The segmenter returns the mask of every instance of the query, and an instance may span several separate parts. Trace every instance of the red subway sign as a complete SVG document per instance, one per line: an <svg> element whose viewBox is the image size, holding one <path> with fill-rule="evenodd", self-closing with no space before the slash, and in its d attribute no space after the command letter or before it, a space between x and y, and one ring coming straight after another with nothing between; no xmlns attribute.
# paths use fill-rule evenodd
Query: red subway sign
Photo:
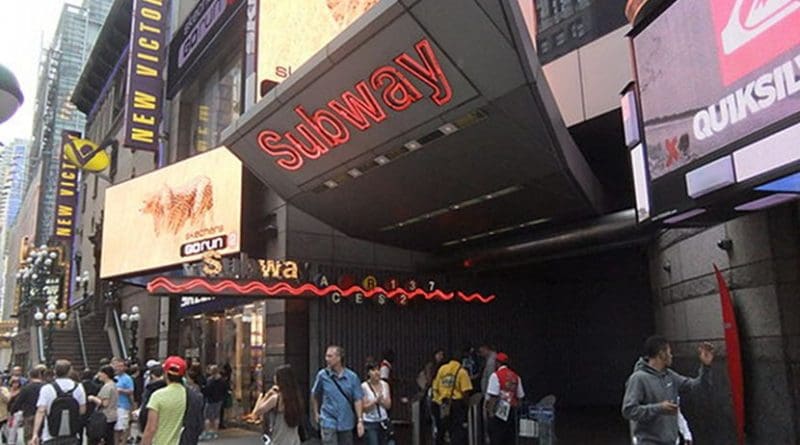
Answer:
<svg viewBox="0 0 800 445"><path fill-rule="evenodd" d="M430 92L425 91L429 100L439 107L450 102L453 96L450 84L444 73L429 41L424 38L414 45L416 54L403 53L393 58L394 64L388 64L375 69L369 77L356 83L353 89L344 92L319 109L309 111L299 104L293 109L300 121L292 130L281 133L268 128L258 133L257 142L262 151L275 158L276 165L290 171L296 171L303 167L306 161L320 158L331 150L348 142L351 137L351 130L364 132L388 119L387 109L402 112L427 97L409 78L415 78L424 83Z"/></svg>

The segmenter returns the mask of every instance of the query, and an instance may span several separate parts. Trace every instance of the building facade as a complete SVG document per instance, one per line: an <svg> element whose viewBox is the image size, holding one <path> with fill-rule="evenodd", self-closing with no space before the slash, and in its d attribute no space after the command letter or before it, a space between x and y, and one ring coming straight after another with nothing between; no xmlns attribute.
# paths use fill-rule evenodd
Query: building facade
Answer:
<svg viewBox="0 0 800 445"><path fill-rule="evenodd" d="M0 183L3 187L0 191L0 245L0 269L3 273L0 277L0 308L4 307L6 298L13 298L15 294L6 295L6 287L9 247L9 240L11 236L11 229L14 225L22 204L26 187L24 182L26 178L27 141L15 140L9 146L5 146L0 154ZM0 314L0 319L6 320L6 314Z"/></svg>
<svg viewBox="0 0 800 445"><path fill-rule="evenodd" d="M513 357L532 400L553 393L559 398L561 440L574 443L621 443L629 438L628 426L618 414L625 383L648 335L660 331L673 341L676 371L695 374L697 342L712 341L718 348L713 391L685 400L685 412L699 442L730 443L736 432L721 311L712 265L718 266L731 287L739 320L746 386L747 430L753 444L794 443L798 436L797 350L798 210L796 202L750 214L712 210L749 196L726 191L697 201L716 217L688 227L667 222L676 212L643 212L626 127L631 112L620 105L620 92L650 68L639 58L633 68L623 1L486 2L485 7L454 0L364 1L345 14L322 1L281 3L286 9L263 15L270 2L232 1L198 29L208 3L187 0L172 2L170 54L157 153L132 149L124 144L128 42L111 36L130 35L131 1L117 0L72 100L88 116L84 133L93 141L118 140L107 176L83 175L79 236L80 268L91 277L82 298L94 307L115 354L129 356L133 340L141 360L178 353L203 366L214 363L230 366L237 413L246 411L277 365L291 362L308 386L330 344L343 344L354 369L390 348L397 354L395 391L414 400L417 374L438 347L458 356L471 346L494 342ZM239 206L238 254L228 256L223 271L204 277L202 258L154 263L103 276L104 259L155 252L113 250L112 238L138 238L155 220L129 227L111 226L105 197L129 184L149 184L162 192L159 173L201 158L225 146L244 163ZM177 286L189 277L214 284L224 276L245 290L241 255L301 267L305 284L349 289L369 278L406 296L385 304L351 294L252 295L242 291L165 291L157 282ZM410 299L421 283L432 283L428 289L497 297L486 305ZM315 41L287 38L290 23L303 23L322 35ZM120 317L135 306L144 314L135 336L125 330ZM204 248L204 228L179 238L193 249ZM768 175L794 174L798 163L791 161ZM582 414L604 425L581 432ZM749 144L770 134L767 130L743 136ZM408 404L396 407L398 418L410 419ZM171 196L184 192L181 181L169 184ZM705 163L699 157L687 160L687 170ZM111 281L118 284L112 296L106 292ZM684 170L669 181L685 181Z"/></svg>
<svg viewBox="0 0 800 445"><path fill-rule="evenodd" d="M31 177L40 162L43 167L41 171L43 186L37 232L37 242L46 242L54 231L54 215L57 177L61 150L61 135L64 130L80 131L84 127L85 119L84 115L76 110L70 99L84 65L88 59L93 45L111 5L111 0L86 0L80 5L64 4L53 39L49 46L42 50L37 89L32 140L28 164L27 181L31 183Z"/></svg>

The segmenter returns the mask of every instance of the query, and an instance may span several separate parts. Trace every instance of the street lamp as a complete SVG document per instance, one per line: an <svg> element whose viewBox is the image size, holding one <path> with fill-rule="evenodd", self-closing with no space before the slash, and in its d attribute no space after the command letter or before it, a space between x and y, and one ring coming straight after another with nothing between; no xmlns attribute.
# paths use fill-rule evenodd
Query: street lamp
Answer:
<svg viewBox="0 0 800 445"><path fill-rule="evenodd" d="M81 291L82 299L83 301L89 297L88 288L88 284L90 280L89 273L88 271L84 270L81 275L75 277L77 286Z"/></svg>
<svg viewBox="0 0 800 445"><path fill-rule="evenodd" d="M9 119L17 110L21 105L24 99L23 95L18 82L16 78L12 72L4 66L0 65L0 123Z"/></svg>
<svg viewBox="0 0 800 445"><path fill-rule="evenodd" d="M62 325L68 320L68 313L58 310L55 304L51 303L46 306L44 313L38 306L33 316L37 328L43 326L47 327L43 345L43 351L46 363L48 367L53 367L53 346L52 344L54 331L57 325Z"/></svg>
<svg viewBox="0 0 800 445"><path fill-rule="evenodd" d="M48 365L52 365L52 343L54 330L57 324L65 324L69 314L57 310L61 303L62 285L61 276L63 272L58 261L60 254L59 248L43 245L30 248L16 275L21 310L20 314L32 314L33 324L36 325L40 348L39 353L41 358L45 360ZM26 315L20 318L20 327L24 328L30 326L30 315ZM34 308L33 312L29 312L28 308ZM43 334L43 327L47 328Z"/></svg>
<svg viewBox="0 0 800 445"><path fill-rule="evenodd" d="M120 316L120 320L129 328L130 334L130 345L129 349L131 362L135 362L137 358L138 347L137 344L138 324L140 319L140 311L138 306L135 305L130 308L130 314L126 313L122 313Z"/></svg>

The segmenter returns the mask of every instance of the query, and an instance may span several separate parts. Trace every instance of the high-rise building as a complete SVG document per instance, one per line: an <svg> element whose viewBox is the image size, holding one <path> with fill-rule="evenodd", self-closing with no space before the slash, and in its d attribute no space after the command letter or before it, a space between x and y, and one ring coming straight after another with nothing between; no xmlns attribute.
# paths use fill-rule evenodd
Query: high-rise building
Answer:
<svg viewBox="0 0 800 445"><path fill-rule="evenodd" d="M25 176L27 159L26 154L28 142L18 139L7 145L0 145L0 273L0 307L3 307L5 299L6 261L8 254L8 243L10 228L13 226L21 206L25 189Z"/></svg>
<svg viewBox="0 0 800 445"><path fill-rule="evenodd" d="M4 231L13 224L20 207L25 187L27 160L26 154L28 143L27 141L17 139L10 144L6 145L0 145L0 230Z"/></svg>
<svg viewBox="0 0 800 445"><path fill-rule="evenodd" d="M4 149L0 157L0 163L2 163L3 174L0 192L0 222L4 228L12 226L15 221L21 205L26 185L27 153L28 141L21 140L17 139Z"/></svg>
<svg viewBox="0 0 800 445"><path fill-rule="evenodd" d="M36 99L32 140L25 182L30 183L37 166L41 163L42 184L36 238L37 243L46 242L53 230L55 197L60 153L61 133L65 130L82 130L85 124L85 116L77 110L69 100L98 34L112 3L112 0L84 0L81 6L65 4L51 45L42 51Z"/></svg>

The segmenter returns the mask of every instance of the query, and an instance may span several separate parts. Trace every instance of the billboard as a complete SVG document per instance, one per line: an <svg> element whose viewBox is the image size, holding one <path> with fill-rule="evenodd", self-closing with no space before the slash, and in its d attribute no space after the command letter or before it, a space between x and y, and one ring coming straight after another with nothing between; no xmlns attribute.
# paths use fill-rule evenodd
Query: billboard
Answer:
<svg viewBox="0 0 800 445"><path fill-rule="evenodd" d="M191 73L204 59L205 54L218 35L224 31L245 2L241 0L200 0L174 35L169 47L169 68L167 84L167 97L172 98L183 85L184 81L189 78Z"/></svg>
<svg viewBox="0 0 800 445"><path fill-rule="evenodd" d="M128 54L127 85L124 112L125 133L124 144L130 148L154 151L159 150L159 129L162 115L161 110L163 99L163 72L166 66L165 60L170 0L133 0L133 5L130 40L131 44Z"/></svg>
<svg viewBox="0 0 800 445"><path fill-rule="evenodd" d="M242 164L227 148L221 147L109 188L106 192L102 244L101 277L106 278L124 275L196 261L202 258L204 253L213 250L223 255L239 252L240 246L242 183Z"/></svg>
<svg viewBox="0 0 800 445"><path fill-rule="evenodd" d="M349 25L380 0L295 0L291 1L273 0L260 0L259 5L257 43L257 99L273 85L281 82L290 76L296 69L327 44Z"/></svg>
<svg viewBox="0 0 800 445"><path fill-rule="evenodd" d="M54 224L54 237L64 243L64 245L71 246L75 229L76 217L78 210L78 194L79 168L68 159L66 147L81 137L79 132L64 130L62 134L62 153L59 165Z"/></svg>
<svg viewBox="0 0 800 445"><path fill-rule="evenodd" d="M800 30L800 0L678 0L633 38L650 177L654 180L725 148L732 148L745 137L796 114L800 108Z"/></svg>

